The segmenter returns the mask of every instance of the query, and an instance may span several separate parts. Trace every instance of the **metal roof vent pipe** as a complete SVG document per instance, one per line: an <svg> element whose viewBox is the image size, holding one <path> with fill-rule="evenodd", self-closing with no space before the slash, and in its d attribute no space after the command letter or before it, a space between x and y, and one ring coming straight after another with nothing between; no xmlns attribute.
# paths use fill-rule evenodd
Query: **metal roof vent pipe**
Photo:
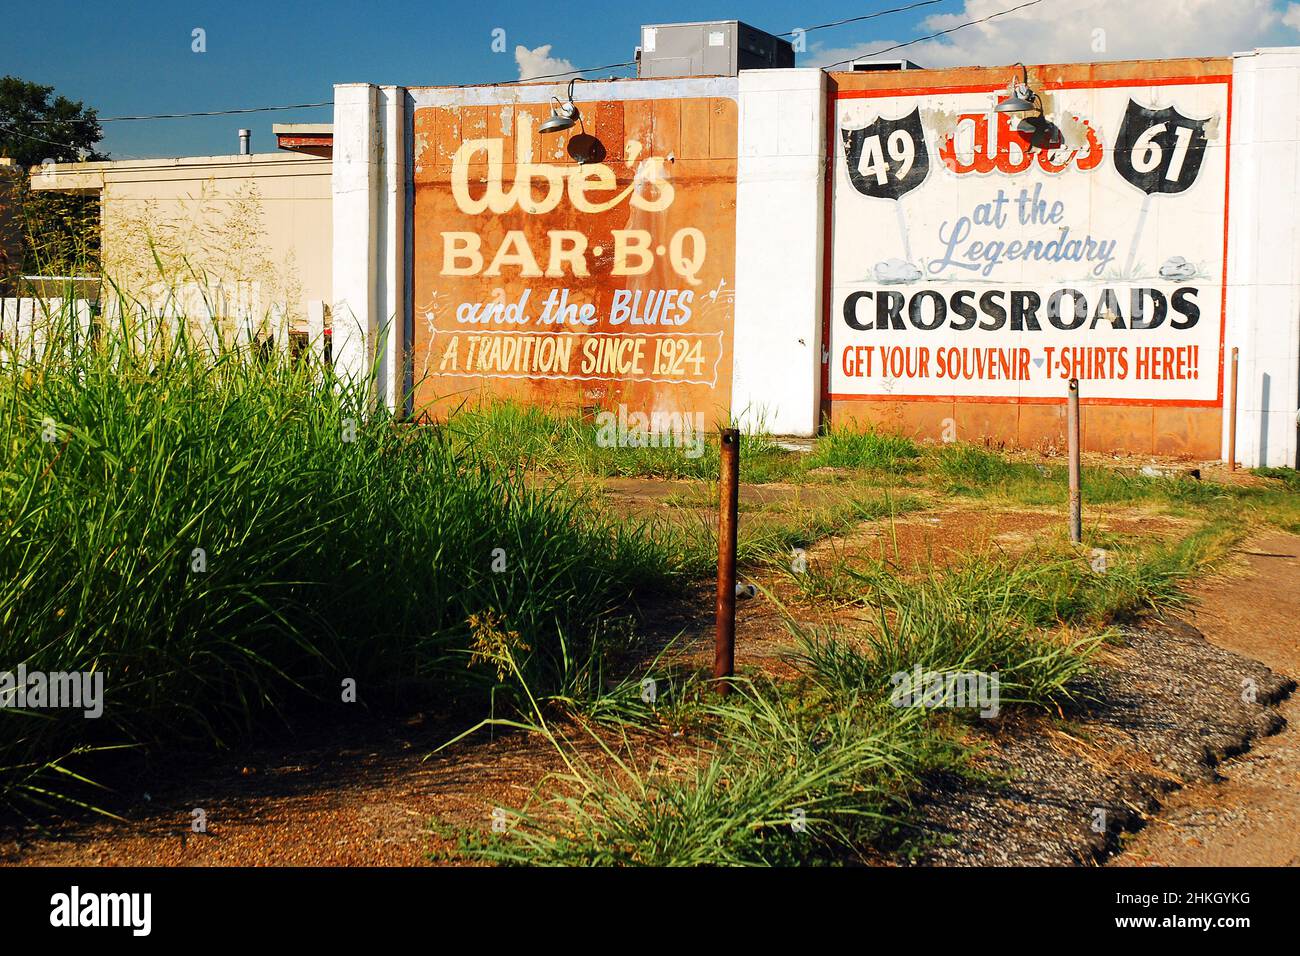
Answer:
<svg viewBox="0 0 1300 956"><path fill-rule="evenodd" d="M240 146L239 151L240 155L251 155L251 130L246 128L238 130L239 142Z"/></svg>

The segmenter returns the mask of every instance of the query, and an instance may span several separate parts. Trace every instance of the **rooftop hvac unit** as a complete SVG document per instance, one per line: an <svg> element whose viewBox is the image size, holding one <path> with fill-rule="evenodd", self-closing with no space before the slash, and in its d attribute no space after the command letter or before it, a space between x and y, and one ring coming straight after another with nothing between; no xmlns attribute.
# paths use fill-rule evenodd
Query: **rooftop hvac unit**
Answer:
<svg viewBox="0 0 1300 956"><path fill-rule="evenodd" d="M882 72L906 70L918 70L923 68L909 60L903 59L890 60L882 59L856 60L852 65L853 72Z"/></svg>
<svg viewBox="0 0 1300 956"><path fill-rule="evenodd" d="M741 70L772 68L789 68L794 66L794 51L790 42L735 20L649 25L641 28L641 43L637 51L638 76L644 78L662 78L692 76L734 76Z"/></svg>

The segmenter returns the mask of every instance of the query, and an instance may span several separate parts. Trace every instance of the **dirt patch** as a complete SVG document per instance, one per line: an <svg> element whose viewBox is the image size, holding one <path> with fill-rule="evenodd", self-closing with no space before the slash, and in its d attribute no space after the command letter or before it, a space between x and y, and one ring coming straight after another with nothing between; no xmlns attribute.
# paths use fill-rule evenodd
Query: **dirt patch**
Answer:
<svg viewBox="0 0 1300 956"><path fill-rule="evenodd" d="M515 733L488 739L425 760L426 756L462 728L452 724L420 725L396 733L390 725L364 721L361 727L332 729L330 743L320 739L253 749L235 760L189 761L186 765L151 769L107 797L111 808L125 820L68 820L47 830L31 827L8 831L0 837L0 862L6 865L151 866L410 866L427 865L430 849L450 848L450 839L435 837L429 830L430 819L451 825L487 827L494 806L519 807L546 773L561 769L559 758L542 743ZM191 827L195 807L206 814L206 833L194 833Z"/></svg>
<svg viewBox="0 0 1300 956"><path fill-rule="evenodd" d="M1299 825L1300 756L1290 733L1264 740L1286 724L1277 704L1295 685L1285 674L1299 673L1300 538L1272 536L1245 548L1242 572L1205 587L1193 621L1214 638L1175 618L1134 628L1104 654L1089 705L1061 715L1013 714L971 726L971 736L986 747L979 766L990 778L986 785L950 778L936 779L899 842L880 854L880 864L1023 865L1094 863L1133 843L1122 861L1140 863L1296 862ZM465 726L417 718L407 723L366 723L224 758L153 769L120 789L113 806L125 822L72 820L51 830L28 828L0 832L0 862L25 865L418 865L449 842L430 833L427 821L486 829L493 806L519 807L559 761L542 740L516 735L484 739L426 761L425 756ZM991 509L974 503L863 524L841 538L809 548L810 557L880 558L914 568L990 551L1016 555L1063 534L1061 514L1047 509ZM800 605L790 575L768 565L749 572L767 590L738 603L737 646L739 666L793 677L783 658L794 643L772 594L803 622L857 624L870 610ZM661 607L645 609L655 625L650 648L677 635L681 657L704 664L711 654L713 590L703 581ZM1094 518L1102 529L1121 535L1176 535L1188 523L1135 510L1107 509ZM660 500L699 484L653 482ZM191 833L192 809L205 810L207 833ZM770 486L754 500L781 501L788 489ZM1135 840L1129 840L1163 803L1168 808ZM1253 746L1245 758L1223 762Z"/></svg>
<svg viewBox="0 0 1300 956"><path fill-rule="evenodd" d="M918 574L986 556L999 560L1024 555L1040 547L1061 545L1066 535L1063 513L1050 509L992 509L977 501L937 509L908 512L896 517L860 522L844 534L825 537L805 550L806 561L815 570L830 573L839 562L855 568L883 562L892 570ZM848 634L877 617L875 608L827 599L809 600L793 573L794 551L788 557L778 556L765 563L739 569L738 581L756 586L756 593L737 600L736 646L737 666L780 677L790 671L783 658L798 645L787 621L812 630L837 628ZM675 661L705 666L711 662L714 627L714 582L703 581L674 598L643 607L649 648L659 648L671 641L676 647ZM1172 538L1189 532L1195 522L1138 509L1101 508L1092 517L1092 527L1119 538Z"/></svg>
<svg viewBox="0 0 1300 956"><path fill-rule="evenodd" d="M1300 739L1295 728L1300 716L1300 700L1293 696L1282 703L1279 711L1288 724L1286 731L1260 742L1246 753L1220 766L1214 783L1190 786L1171 796L1153 826L1136 835L1126 852L1114 860L1116 865L1236 866L1243 865L1300 866ZM1300 673L1300 537L1270 533L1253 539L1241 550L1239 566L1229 575L1206 584L1196 592L1199 602L1193 619L1212 643L1294 676Z"/></svg>
<svg viewBox="0 0 1300 956"><path fill-rule="evenodd" d="M909 570L948 566L990 555L1015 558L1045 544L1062 544L1067 533L1064 509L1022 508L991 508L982 502L969 502L960 506L906 513L895 518L862 523L850 533L825 539L809 550L810 557L884 561L895 569ZM1193 521L1134 509L1103 508L1089 515L1088 528L1113 536L1167 537L1190 530Z"/></svg>
<svg viewBox="0 0 1300 956"><path fill-rule="evenodd" d="M665 513L682 512L708 517L712 523L716 523L718 492L716 483L696 480L669 481L637 478L608 478L593 484L613 512L625 517L662 517ZM810 485L772 482L759 484L741 483L738 495L738 508L741 514L760 512L783 514L843 505L853 489L828 482Z"/></svg>

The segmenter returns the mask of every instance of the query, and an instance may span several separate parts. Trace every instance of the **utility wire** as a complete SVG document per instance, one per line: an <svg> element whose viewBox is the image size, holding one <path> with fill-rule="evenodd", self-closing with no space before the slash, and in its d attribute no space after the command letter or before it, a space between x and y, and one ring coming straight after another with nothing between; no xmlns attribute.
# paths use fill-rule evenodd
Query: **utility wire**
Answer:
<svg viewBox="0 0 1300 956"><path fill-rule="evenodd" d="M880 50L873 51L832 63L821 68L826 70L869 57L874 57L922 42L951 34L967 27L981 24L1042 2L1044 0L1029 0L1024 3L990 15L982 18L961 23L951 28L890 46Z"/></svg>
<svg viewBox="0 0 1300 956"><path fill-rule="evenodd" d="M236 115L261 112L327 107L333 105L333 100L321 102L222 110L173 113L96 117L99 123ZM903 6L815 25L799 29L804 33L873 19L940 3L947 0L920 0ZM587 68L581 68L549 74L485 84L461 84L462 87L496 85L510 85L564 77L605 70L634 66L637 62L633 60ZM32 123L48 123L69 122L65 120L33 120ZM792 30L777 36L793 36L797 31Z"/></svg>
<svg viewBox="0 0 1300 956"><path fill-rule="evenodd" d="M166 119L227 115L333 106L333 100L316 103L308 103L195 112L137 115L128 115L108 117L95 117L91 119L35 119L28 121L34 124L46 124L88 122L104 123L109 122Z"/></svg>
<svg viewBox="0 0 1300 956"><path fill-rule="evenodd" d="M320 102L193 112L113 116L107 117L97 117L93 120L100 123L127 121L141 121L248 114L252 113L328 107L334 105L331 100ZM628 61L621 63L604 65L526 78L482 84L461 84L461 88L473 86L509 85L635 65L636 61ZM36 119L29 121L35 124L47 124L77 122L91 122L91 120L58 120Z"/></svg>
<svg viewBox="0 0 1300 956"><path fill-rule="evenodd" d="M109 122L166 119L242 114L259 112L322 107L334 105L332 100L327 102L296 104L210 111L145 115L131 115L96 118L99 123Z"/></svg>
<svg viewBox="0 0 1300 956"><path fill-rule="evenodd" d="M96 117L98 123L236 115L263 112L327 107L333 105L333 100L321 102L195 112ZM971 26L978 25L1043 2L1043 0L1029 0L1018 5L982 18L967 21L947 29L833 63L821 68L826 70L868 57L872 57L951 34ZM899 7L803 28L804 33L882 17L940 3L945 0L919 0L914 3ZM636 65L636 60L500 82L496 84L460 84L463 86L509 85L579 75L585 73ZM32 136L4 127L7 132L52 145L73 149L70 144L62 144ZM70 122L66 120L32 120L33 123ZM796 31L790 31L779 36L792 36Z"/></svg>
<svg viewBox="0 0 1300 956"><path fill-rule="evenodd" d="M538 80L569 76L601 70L635 66L637 61L626 61L626 62L573 70L560 73L549 74L500 82L495 84L473 84L479 86L502 85L510 85L531 82Z"/></svg>
<svg viewBox="0 0 1300 956"><path fill-rule="evenodd" d="M842 19L786 32L777 36L786 37L793 36L800 32L805 34L817 30L829 28L852 23L865 21L892 14L905 12L947 1L945 0L921 0L904 6L880 11L869 14Z"/></svg>
<svg viewBox="0 0 1300 956"><path fill-rule="evenodd" d="M73 145L54 141L35 136L7 126L0 125L0 131L34 141L66 149L71 149L75 150L81 148Z"/></svg>

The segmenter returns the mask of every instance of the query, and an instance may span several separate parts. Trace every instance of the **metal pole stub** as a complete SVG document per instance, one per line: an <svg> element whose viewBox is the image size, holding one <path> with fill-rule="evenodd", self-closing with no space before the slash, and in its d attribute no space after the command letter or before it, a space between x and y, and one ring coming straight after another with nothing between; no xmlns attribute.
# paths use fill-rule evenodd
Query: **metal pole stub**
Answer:
<svg viewBox="0 0 1300 956"><path fill-rule="evenodd" d="M734 645L735 623L737 527L740 434L737 428L722 429L720 441L718 559L715 650L713 678L724 681L720 688L724 694L728 690L725 680L734 676Z"/></svg>
<svg viewBox="0 0 1300 956"><path fill-rule="evenodd" d="M1082 542L1081 498L1081 465L1080 432L1079 387L1078 379L1070 379L1068 388L1067 419L1068 460L1069 476L1069 508L1070 542L1077 544Z"/></svg>

